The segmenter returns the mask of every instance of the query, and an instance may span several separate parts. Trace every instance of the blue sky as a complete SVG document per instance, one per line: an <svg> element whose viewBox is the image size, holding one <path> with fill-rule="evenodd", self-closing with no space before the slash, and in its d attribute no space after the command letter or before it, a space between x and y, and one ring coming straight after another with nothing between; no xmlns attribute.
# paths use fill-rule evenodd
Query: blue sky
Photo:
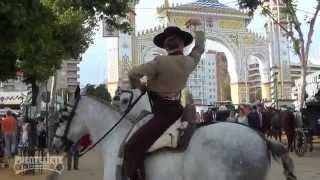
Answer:
<svg viewBox="0 0 320 180"><path fill-rule="evenodd" d="M102 35L101 28L98 29L94 38L94 42L88 49L83 56L80 65L80 79L81 87L88 83L95 84L103 83L106 79L107 53L107 47L112 45L114 41L107 38L103 38ZM163 4L164 0L140 0L139 4L136 7L136 27L138 31L144 29L148 27L152 27L160 24L157 18L156 8ZM313 63L320 64L320 18L319 16L317 23L311 49L310 58ZM303 19L305 15L311 15L307 12L314 12L314 7L317 0L298 0L299 4L297 9L300 9L298 14L300 19ZM264 17L257 13L249 27L253 31L260 33L264 33ZM231 7L235 6L234 0L220 0L221 3L224 3ZM197 0L171 0L170 3L184 3L193 2ZM216 50L223 50L224 48L216 44ZM306 26L303 28L306 29Z"/></svg>

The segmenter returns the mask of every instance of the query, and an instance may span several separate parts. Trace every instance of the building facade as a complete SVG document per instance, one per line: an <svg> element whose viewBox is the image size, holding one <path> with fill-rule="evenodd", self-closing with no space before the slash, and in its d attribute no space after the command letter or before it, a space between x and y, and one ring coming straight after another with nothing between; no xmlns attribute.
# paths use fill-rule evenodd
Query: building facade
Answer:
<svg viewBox="0 0 320 180"><path fill-rule="evenodd" d="M209 51L205 53L205 54L201 59L196 68L189 77L187 84L187 87L190 91L193 96L194 103L197 104L207 104L205 105L213 104L217 99L217 85L216 70L217 72L216 65L217 65L216 60L216 52L214 51Z"/></svg>
<svg viewBox="0 0 320 180"><path fill-rule="evenodd" d="M230 76L228 70L228 64L227 59L225 53L221 52L217 52L216 55L216 82L217 96L216 101L222 102L223 101L231 101L231 93L230 80Z"/></svg>
<svg viewBox="0 0 320 180"><path fill-rule="evenodd" d="M129 22L133 28L132 33L126 33L115 30L111 34L111 36L108 35L103 37L111 37L113 42L114 38L118 39L117 40L116 44L109 44L107 51L107 59L108 57L107 66L107 70L106 87L113 97L116 91L116 90L120 83L125 83L129 81L127 75L129 71L133 64L138 64L134 62L136 59L136 50L135 24L135 14L134 10L135 5L140 1L136 0L133 0L129 6L131 7L131 11L128 12L127 17L125 21ZM104 32L108 25L104 24Z"/></svg>
<svg viewBox="0 0 320 180"><path fill-rule="evenodd" d="M224 101L231 100L235 104L253 102L257 100L275 101L275 99L286 100L291 98L291 93L294 80L300 76L300 71L297 64L290 63L290 43L285 34L273 20L269 18L265 26L266 30L266 37L257 34L248 30L247 27L251 21L251 17L244 11L228 7L217 0L195 0L195 2L175 5L170 5L168 0L164 0L164 4L157 9L159 19L162 25L128 35L119 34L117 46L109 49L110 53L108 59L108 77L107 86L112 95L116 89L120 81L127 81L127 72L134 65L141 64L152 60L155 56L167 54L164 50L157 47L153 44L153 40L154 36L162 32L167 26L177 26L186 31L190 31L183 26L187 20L193 17L200 18L205 27L207 41L213 41L221 43L230 51L232 58L225 59L225 61L220 61L218 54L207 47L206 52L202 58L195 72L191 75L187 85L194 97L196 103L201 104L209 104L219 101ZM282 1L276 1L272 0L265 5L270 6L272 13L276 16L283 26L288 26L287 19L283 12L283 6ZM135 23L134 18L134 12L129 16L129 20L134 28ZM310 65L310 73L318 70L318 66ZM135 7L136 2L131 7ZM230 94L228 90L230 84ZM190 50L191 46L186 48Z"/></svg>
<svg viewBox="0 0 320 180"><path fill-rule="evenodd" d="M14 109L19 109L21 104L25 102L30 94L29 91L30 88L24 83L23 83L21 78L17 77L17 79L11 79L4 82L0 82L0 109L2 108L6 108L8 107Z"/></svg>
<svg viewBox="0 0 320 180"><path fill-rule="evenodd" d="M291 64L290 65L290 72L291 80L292 80L294 84L296 82L294 81L301 78L301 67L300 63L293 63ZM317 65L309 63L308 67L307 68L307 74L312 74L318 72L320 72L320 65Z"/></svg>
<svg viewBox="0 0 320 180"><path fill-rule="evenodd" d="M311 100L314 95L319 92L320 86L320 71L316 71L318 72L311 73L306 76L306 85L305 89L306 93L307 96L306 101ZM294 104L296 109L300 109L299 101L299 97L301 90L301 82L302 84L301 77L300 79L296 79L294 85L292 89L292 99L296 100L294 102Z"/></svg>
<svg viewBox="0 0 320 180"><path fill-rule="evenodd" d="M56 89L59 90L66 90L67 92L74 93L76 88L80 85L80 68L79 66L80 60L64 60L62 64L60 69L57 72L56 79L57 77L56 85Z"/></svg>
<svg viewBox="0 0 320 180"><path fill-rule="evenodd" d="M28 99L30 99L31 95L30 88L27 84L23 83L23 74L21 71L17 71L15 79L11 79L4 82L0 82L0 118L6 114L6 111L10 109L12 111L18 115L21 111L21 105L25 103L27 103Z"/></svg>
<svg viewBox="0 0 320 180"><path fill-rule="evenodd" d="M270 7L272 13L276 19L281 25L277 24L273 19L269 17L265 26L266 28L267 36L270 42L269 45L270 60L271 82L271 91L272 101L275 102L275 100L279 101L283 101L290 100L291 89L293 82L291 78L291 74L289 73L290 69L290 43L289 39L286 34L285 30L282 29L281 26L290 29L287 16L285 12L285 6L282 0L269 0L265 5Z"/></svg>
<svg viewBox="0 0 320 180"><path fill-rule="evenodd" d="M290 81L287 81L287 85L285 88L286 91L285 92L283 95L283 97L291 102L291 101L295 101L298 93L297 86L301 84L300 82L301 76L301 65L298 63L290 63L289 66L289 73L287 73L290 78ZM314 74L316 74L320 72L320 65L310 64L312 63L310 63L307 68L307 80L309 77L309 79L307 83L311 83L311 79L313 79ZM274 91L276 91L276 88L279 97L281 84L279 82L277 83L274 82ZM277 79L281 79L280 74L277 74L275 78L274 78L276 82ZM312 86L308 86L308 89L313 88ZM307 90L310 92L311 92L311 90Z"/></svg>
<svg viewBox="0 0 320 180"><path fill-rule="evenodd" d="M261 80L260 69L260 65L257 59L253 57L249 60L247 67L248 68L247 72L248 76L247 79L248 79L247 83L249 98L248 102L255 102L258 100L262 100Z"/></svg>

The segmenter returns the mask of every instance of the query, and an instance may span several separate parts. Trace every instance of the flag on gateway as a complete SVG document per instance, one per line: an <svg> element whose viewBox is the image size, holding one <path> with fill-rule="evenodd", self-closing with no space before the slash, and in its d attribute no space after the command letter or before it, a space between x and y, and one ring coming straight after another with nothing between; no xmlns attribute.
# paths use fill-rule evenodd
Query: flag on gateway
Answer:
<svg viewBox="0 0 320 180"><path fill-rule="evenodd" d="M119 37L118 41L119 45L119 56L118 58L120 63L121 69L121 77L119 78L127 78L127 75L132 65L132 56L133 52L132 47L132 36L127 33L119 33Z"/></svg>
<svg viewBox="0 0 320 180"><path fill-rule="evenodd" d="M118 37L119 35L119 31L114 27L108 23L107 23L105 19L104 18L102 22L103 32L102 30L103 37Z"/></svg>

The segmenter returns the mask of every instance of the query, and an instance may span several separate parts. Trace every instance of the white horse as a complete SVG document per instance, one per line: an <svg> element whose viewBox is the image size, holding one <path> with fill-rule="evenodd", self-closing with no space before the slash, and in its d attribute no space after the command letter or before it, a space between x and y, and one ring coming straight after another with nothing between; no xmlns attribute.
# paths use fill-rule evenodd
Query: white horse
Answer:
<svg viewBox="0 0 320 180"><path fill-rule="evenodd" d="M146 175L146 180L193 180L197 179L202 180L264 180L270 167L270 155L265 140L253 130L243 125L232 123L219 123L207 126L198 129L193 135L189 145L184 152L172 151L159 151L150 155L145 159ZM119 120L122 114L114 108L99 101L94 98L86 96L82 96L77 107L75 115L71 120L68 132L65 136L70 140L74 142L78 141L81 136L90 132L94 143L98 139ZM131 119L135 119L143 109L149 109L149 101L147 96L143 96L126 117L99 145L104 158L104 180L116 180L120 179L117 170L121 162L119 155L120 147L133 125ZM125 110L140 94L140 90L129 90L133 93L125 93L120 96L120 110ZM292 180L296 179L293 173L293 167L292 162L287 153L275 155L281 158L285 168L285 175L287 180ZM65 131L67 122L63 122L56 131L56 135L63 136ZM55 137L53 141L54 146L60 148L63 144L60 138ZM283 149L282 145L275 148Z"/></svg>

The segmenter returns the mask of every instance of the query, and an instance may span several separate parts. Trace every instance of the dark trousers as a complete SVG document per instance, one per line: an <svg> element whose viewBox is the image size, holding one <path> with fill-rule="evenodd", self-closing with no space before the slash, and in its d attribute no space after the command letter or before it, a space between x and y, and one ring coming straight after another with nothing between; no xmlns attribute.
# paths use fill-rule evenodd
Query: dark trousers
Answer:
<svg viewBox="0 0 320 180"><path fill-rule="evenodd" d="M72 169L72 160L73 162L73 168L74 170L78 170L79 160L79 150L75 150L73 153L70 149L67 155L67 169L70 170Z"/></svg>
<svg viewBox="0 0 320 180"><path fill-rule="evenodd" d="M149 92L149 96L151 100L154 117L134 133L125 146L124 157L124 175L130 178L130 180L138 180L145 179L144 174L144 157L146 152L159 137L174 123L179 119L183 112L183 108L181 105L179 100L168 100L163 98L159 96L153 92Z"/></svg>

